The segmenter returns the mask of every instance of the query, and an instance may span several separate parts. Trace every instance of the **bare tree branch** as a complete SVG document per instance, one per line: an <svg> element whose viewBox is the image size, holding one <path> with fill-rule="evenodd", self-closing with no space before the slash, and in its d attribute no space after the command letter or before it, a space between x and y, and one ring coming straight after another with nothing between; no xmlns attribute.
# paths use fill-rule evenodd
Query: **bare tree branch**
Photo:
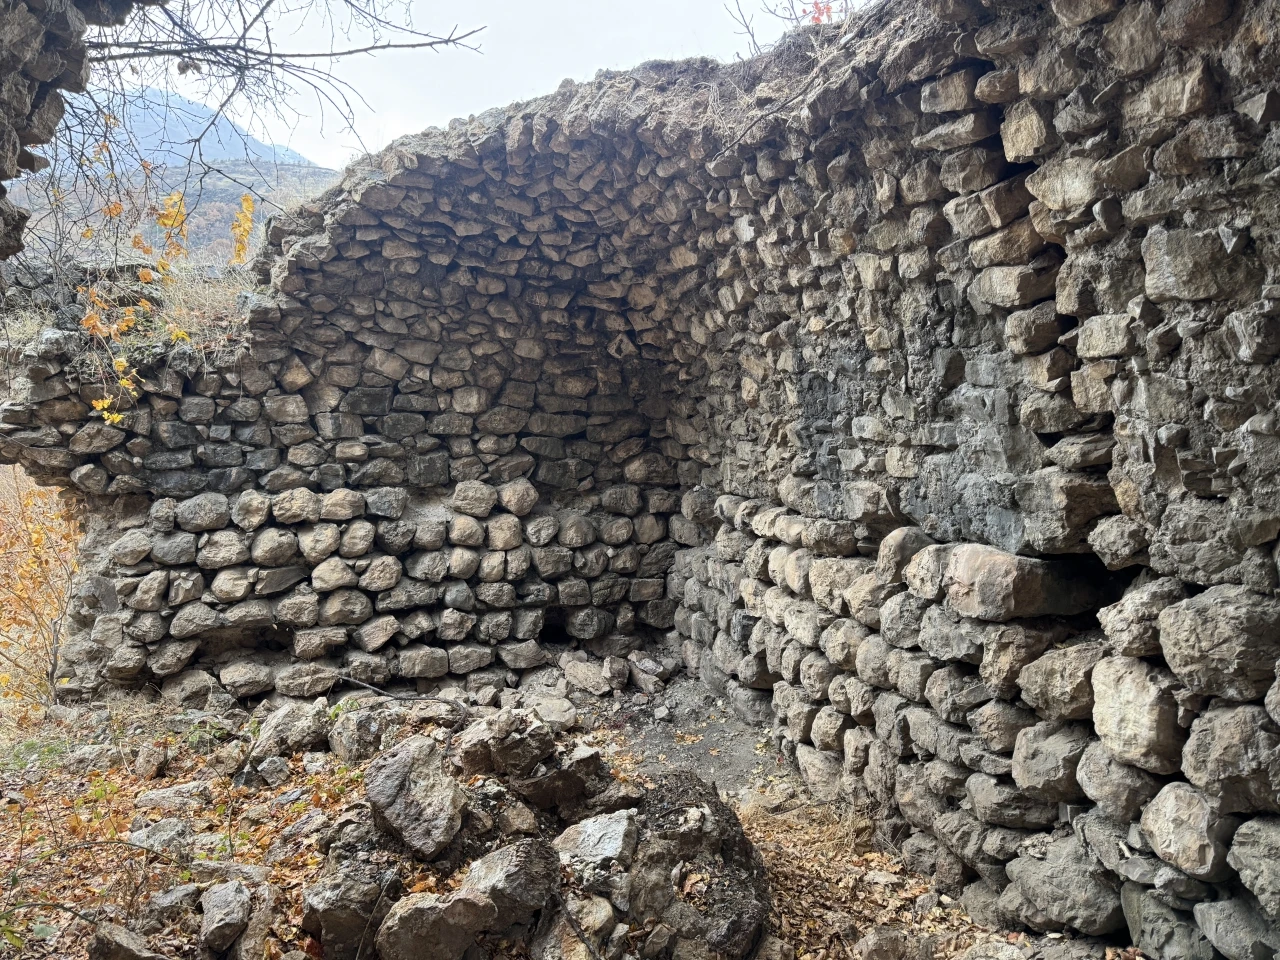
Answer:
<svg viewBox="0 0 1280 960"><path fill-rule="evenodd" d="M746 38L748 56L752 57L759 56L762 52L762 48L756 37L752 18L745 14L742 8L741 0L734 0L734 4L731 8L727 2L724 6L726 11L734 21L741 29L735 32Z"/></svg>
<svg viewBox="0 0 1280 960"><path fill-rule="evenodd" d="M278 144L302 117L305 100L315 99L308 117L356 136L356 112L368 106L355 88L332 72L342 59L403 51L478 50L479 27L435 31L419 29L412 21L413 0L170 0L166 3L137 5L124 26L92 29L86 40L92 72L88 91L68 99L58 139L44 151L48 166L27 176L17 190L36 211L28 229L30 254L48 262L73 254L125 256L165 195L181 189L193 214L211 185L236 186L265 206L283 206L297 197L272 199L280 184L301 175L275 147L263 152L250 138ZM128 122L141 118L159 130L165 145L156 156L154 130L130 131Z"/></svg>

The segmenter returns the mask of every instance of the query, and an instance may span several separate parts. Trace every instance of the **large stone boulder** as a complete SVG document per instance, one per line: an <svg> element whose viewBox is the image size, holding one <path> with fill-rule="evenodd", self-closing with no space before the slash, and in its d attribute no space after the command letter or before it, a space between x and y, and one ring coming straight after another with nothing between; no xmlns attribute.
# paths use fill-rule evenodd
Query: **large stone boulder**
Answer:
<svg viewBox="0 0 1280 960"><path fill-rule="evenodd" d="M1227 858L1228 864L1238 872L1241 881L1254 895L1264 910L1275 920L1280 920L1280 817L1257 817L1244 823L1235 833Z"/></svg>
<svg viewBox="0 0 1280 960"><path fill-rule="evenodd" d="M1094 705L1094 692L1091 681L1094 667L1108 654L1107 644L1096 641L1086 641L1058 649L1052 649L1022 669L1018 676L1018 683L1024 700L1047 720L1085 720L1090 718Z"/></svg>
<svg viewBox="0 0 1280 960"><path fill-rule="evenodd" d="M966 795L972 806L975 815L984 822L996 825L1015 828L1040 828L1051 826L1056 822L1058 811L1056 803L1033 797L1015 785L1004 782L988 774L974 773L965 782Z"/></svg>
<svg viewBox="0 0 1280 960"><path fill-rule="evenodd" d="M1269 920L1251 896L1243 895L1222 900L1196 903L1193 910L1196 921L1214 947L1228 960L1255 960L1276 955L1280 950L1280 928Z"/></svg>
<svg viewBox="0 0 1280 960"><path fill-rule="evenodd" d="M1225 812L1280 812L1280 728L1260 705L1246 705L1235 707L1218 707L1209 710L1194 721L1182 757L1183 772L1191 783L1215 798Z"/></svg>
<svg viewBox="0 0 1280 960"><path fill-rule="evenodd" d="M255 762L274 756L287 756L302 750L322 744L328 739L331 722L328 705L322 697L312 702L294 701L285 704L270 714L262 724L251 750L250 756Z"/></svg>
<svg viewBox="0 0 1280 960"><path fill-rule="evenodd" d="M371 960L375 955L374 933L391 907L399 889L383 878L364 870L334 870L303 890L303 927L317 937L323 945L324 960Z"/></svg>
<svg viewBox="0 0 1280 960"><path fill-rule="evenodd" d="M1166 660L1173 671L1193 692L1242 701L1261 699L1276 678L1276 662L1280 657L1280 599L1261 595L1243 586L1227 584L1213 587L1196 596L1168 606L1159 615L1160 643Z"/></svg>
<svg viewBox="0 0 1280 960"><path fill-rule="evenodd" d="M739 960L752 954L763 933L770 906L768 887L762 860L743 833L735 813L720 800L715 789L690 774L676 773L663 778L647 793L639 811L645 822L632 864L629 913L632 921L641 927L669 917L680 917L675 952ZM680 909L672 877L676 869L712 876L696 914Z"/></svg>
<svg viewBox="0 0 1280 960"><path fill-rule="evenodd" d="M201 940L213 953L220 953L228 949L245 929L248 924L252 905L252 896L248 888L239 880L215 884L206 889L201 897L202 922L201 931Z"/></svg>
<svg viewBox="0 0 1280 960"><path fill-rule="evenodd" d="M1239 819L1223 814L1213 799L1186 783L1176 782L1165 786L1147 806L1141 818L1142 830L1157 856L1192 877L1208 881L1222 880L1228 875L1227 854L1230 841L1239 823Z"/></svg>
<svg viewBox="0 0 1280 960"><path fill-rule="evenodd" d="M1138 947L1148 956L1171 960L1214 960L1218 956L1212 944L1195 922L1191 913L1174 909L1161 900L1154 891L1135 882L1126 882L1122 888L1121 898L1132 944Z"/></svg>
<svg viewBox="0 0 1280 960"><path fill-rule="evenodd" d="M1005 867L1008 877L1030 904L1052 921L1091 936L1099 936L1112 933L1124 927L1125 919L1121 904L1118 882L1084 847L1078 838L1071 836L1048 843L1043 859L1025 856L1014 859ZM1036 927L1035 917L1024 917L1024 922Z"/></svg>
<svg viewBox="0 0 1280 960"><path fill-rule="evenodd" d="M499 913L493 901L476 890L461 890L445 896L429 893L412 894L398 901L386 916L377 932L376 943L379 960L459 960L473 944L478 933L494 928L499 921Z"/></svg>
<svg viewBox="0 0 1280 960"><path fill-rule="evenodd" d="M377 825L400 840L419 857L430 862L446 847L461 827L462 813L467 804L466 796L456 780L444 770L444 753L434 739L418 734L404 741L372 762L365 774L365 790Z"/></svg>
<svg viewBox="0 0 1280 960"><path fill-rule="evenodd" d="M1090 742L1090 735L1087 725L1054 721L1046 721L1021 730L1017 736L1013 755L1012 774L1016 783L1027 795L1046 801L1071 801L1082 799L1084 795L1077 780L1076 770L1082 755Z"/></svg>
<svg viewBox="0 0 1280 960"><path fill-rule="evenodd" d="M539 911L554 906L557 900L561 878L559 857L554 849L539 838L519 841L501 848L472 863L461 889L479 894L489 899L496 906L502 927L529 921Z"/></svg>
<svg viewBox="0 0 1280 960"><path fill-rule="evenodd" d="M1001 622L1016 618L1076 614L1097 606L1104 599L1096 580L1076 575L1063 564L1014 555L995 548L978 544L961 544L951 551L945 578L948 601L959 614L983 620Z"/></svg>
<svg viewBox="0 0 1280 960"><path fill-rule="evenodd" d="M1174 578L1161 578L1130 590L1118 602L1099 609L1098 620L1117 654L1130 657L1147 656L1161 653L1158 619L1165 608L1186 598L1186 590L1182 582Z"/></svg>
<svg viewBox="0 0 1280 960"><path fill-rule="evenodd" d="M1178 684L1173 674L1144 660L1128 657L1113 657L1101 661L1093 669L1092 682L1094 694L1093 719L1098 736L1113 757L1121 762L1158 774L1170 774L1179 770L1182 748L1188 734L1178 724L1179 712L1175 694Z"/></svg>
<svg viewBox="0 0 1280 960"><path fill-rule="evenodd" d="M125 927L109 923L96 923L88 943L88 960L169 960L165 956L150 949L145 938Z"/></svg>
<svg viewBox="0 0 1280 960"><path fill-rule="evenodd" d="M1120 762L1099 742L1092 742L1081 756L1076 773L1082 791L1107 816L1121 823L1127 823L1137 819L1143 807L1160 789L1162 782L1146 771Z"/></svg>
<svg viewBox="0 0 1280 960"><path fill-rule="evenodd" d="M560 857L566 860L602 864L616 862L625 868L630 865L636 846L638 835L634 810L623 810L590 818L568 827L552 844Z"/></svg>

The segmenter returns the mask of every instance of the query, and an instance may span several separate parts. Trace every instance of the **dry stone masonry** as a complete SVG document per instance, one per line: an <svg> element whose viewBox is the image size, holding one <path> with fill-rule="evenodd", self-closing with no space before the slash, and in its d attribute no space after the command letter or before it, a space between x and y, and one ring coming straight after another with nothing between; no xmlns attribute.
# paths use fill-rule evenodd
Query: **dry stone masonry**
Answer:
<svg viewBox="0 0 1280 960"><path fill-rule="evenodd" d="M249 309L252 348L226 362L178 352L145 370L145 393L115 427L91 416L105 388L86 373L79 333L51 329L27 351L21 394L4 408L0 454L88 502L91 526L60 675L69 696L128 683L236 697L314 697L348 682L449 690L484 704L559 680L602 695L630 684L655 695L678 661L773 736L819 796L871 804L883 835L980 920L1131 941L1158 960L1266 960L1280 950L1280 362L1280 8L1271 0L890 1L841 28L812 28L748 64L650 64L399 141L353 168L340 187L271 225Z"/></svg>

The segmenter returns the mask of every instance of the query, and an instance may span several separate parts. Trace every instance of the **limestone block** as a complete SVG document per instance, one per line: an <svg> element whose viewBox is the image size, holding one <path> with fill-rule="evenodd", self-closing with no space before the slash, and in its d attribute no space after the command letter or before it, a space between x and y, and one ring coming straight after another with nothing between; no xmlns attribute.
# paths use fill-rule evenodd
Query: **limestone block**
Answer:
<svg viewBox="0 0 1280 960"><path fill-rule="evenodd" d="M1175 782L1167 785L1147 804L1141 819L1142 830L1156 855L1194 878L1209 881L1223 880L1229 873L1227 862L1228 846L1239 824L1238 818L1223 815L1211 798L1186 783Z"/></svg>
<svg viewBox="0 0 1280 960"><path fill-rule="evenodd" d="M1117 760L1159 774L1173 773L1179 769L1186 732L1179 726L1179 708L1175 695L1178 686L1176 678L1168 671L1142 660L1125 657L1112 657L1099 662L1093 669L1094 724L1102 743Z"/></svg>
<svg viewBox="0 0 1280 960"><path fill-rule="evenodd" d="M1243 586L1224 585L1211 588L1196 596L1165 607L1158 615L1161 648L1170 667L1182 682L1193 692L1246 701L1262 698L1275 679L1275 665L1280 656L1280 600L1258 594Z"/></svg>

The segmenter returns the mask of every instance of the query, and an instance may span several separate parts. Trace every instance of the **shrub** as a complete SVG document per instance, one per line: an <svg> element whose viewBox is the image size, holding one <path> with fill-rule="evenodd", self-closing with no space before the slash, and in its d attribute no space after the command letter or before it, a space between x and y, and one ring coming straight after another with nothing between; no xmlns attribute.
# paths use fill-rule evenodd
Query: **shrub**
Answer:
<svg viewBox="0 0 1280 960"><path fill-rule="evenodd" d="M38 487L19 469L9 466L0 471L0 697L29 704L47 703L51 698L58 649L71 591L80 528L69 502L62 500L54 490Z"/></svg>

